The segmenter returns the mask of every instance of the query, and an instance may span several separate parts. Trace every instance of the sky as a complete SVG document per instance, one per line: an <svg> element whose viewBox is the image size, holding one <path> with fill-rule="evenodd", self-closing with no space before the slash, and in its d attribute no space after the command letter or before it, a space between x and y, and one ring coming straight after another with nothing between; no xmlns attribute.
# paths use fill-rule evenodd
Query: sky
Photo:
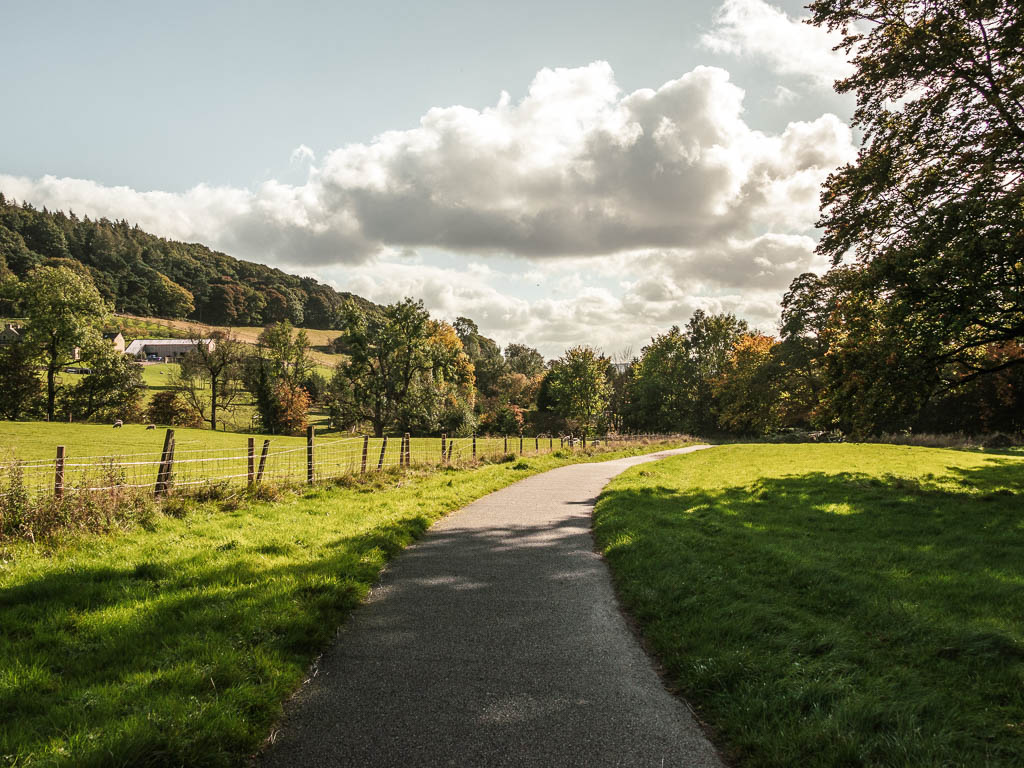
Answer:
<svg viewBox="0 0 1024 768"><path fill-rule="evenodd" d="M800 22L808 14L799 3L756 0L589 2L205 2L18 3L0 0L5 77L0 79L0 193L41 206L128 221L162 236L205 244L240 258L265 263L386 303L412 295L443 320L467 315L499 343L526 342L550 358L577 344L590 344L619 359L638 352L654 335L686 322L695 310L735 313L766 333L776 331L780 298L794 276L826 267L814 253L819 187L830 171L855 157L856 139L849 127L852 99L834 94L832 83L850 70L827 32Z"/></svg>

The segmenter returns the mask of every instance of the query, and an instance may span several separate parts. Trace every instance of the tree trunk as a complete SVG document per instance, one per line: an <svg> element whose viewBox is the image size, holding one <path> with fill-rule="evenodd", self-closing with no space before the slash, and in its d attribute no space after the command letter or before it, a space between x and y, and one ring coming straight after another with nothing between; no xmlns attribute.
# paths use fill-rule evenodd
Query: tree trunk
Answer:
<svg viewBox="0 0 1024 768"><path fill-rule="evenodd" d="M211 427L214 432L217 428L217 376L211 376Z"/></svg>
<svg viewBox="0 0 1024 768"><path fill-rule="evenodd" d="M55 378L58 366L59 358L59 354L56 341L51 334L49 349L49 358L47 366L47 420L53 422L55 413Z"/></svg>
<svg viewBox="0 0 1024 768"><path fill-rule="evenodd" d="M47 420L53 422L55 413L55 379L56 369L54 365L55 361L52 357L47 369Z"/></svg>

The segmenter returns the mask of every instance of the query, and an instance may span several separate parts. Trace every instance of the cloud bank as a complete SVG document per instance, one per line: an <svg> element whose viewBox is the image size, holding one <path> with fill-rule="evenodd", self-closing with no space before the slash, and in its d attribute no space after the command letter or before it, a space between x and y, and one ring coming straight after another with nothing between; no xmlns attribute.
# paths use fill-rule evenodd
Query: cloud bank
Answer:
<svg viewBox="0 0 1024 768"><path fill-rule="evenodd" d="M459 106L430 109L415 128L385 132L367 143L349 144L318 157L305 145L294 150L292 161L310 164L306 182L294 186L271 180L253 189L199 185L183 193L140 191L72 178L0 176L0 191L17 199L87 215L126 219L165 237L202 242L236 256L333 278L340 286L382 301L408 294L424 297L431 308L446 315L469 314L497 334L539 339L550 355L570 344L590 340L606 346L624 344L671 322L683 323L694 308L739 310L757 321L771 317L780 292L794 275L811 265L819 185L831 170L854 156L849 127L830 113L770 135L750 127L743 118L744 93L721 68L699 67L656 88L622 93L607 62L577 68L540 70L518 102L503 93L495 105L480 110ZM491 257L519 259L538 282L577 281L571 298L521 299L506 295L510 276L411 264L394 255L419 249L438 250L484 263ZM720 42L746 50L730 16L755 0L727 0L714 32ZM589 282L578 276L600 273L607 277Z"/></svg>
<svg viewBox="0 0 1024 768"><path fill-rule="evenodd" d="M203 241L250 258L304 266L364 262L385 246L434 247L460 252L495 252L537 258L607 254L643 248L694 248L723 243L740 232L807 222L817 198L810 193L825 173L847 157L851 139L847 127L833 115L789 125L781 135L769 136L750 128L742 118L743 93L721 68L700 67L657 88L622 94L607 62L576 68L539 71L524 98L514 105L505 93L495 107L477 110L459 106L431 109L414 129L384 133L369 143L349 145L328 153L302 186L269 181L254 190L200 185L184 193L144 192L82 180L47 176L38 180L0 176L0 186L6 193L44 205L74 208L80 214L117 216L171 237ZM312 150L298 147L294 157L313 160Z"/></svg>

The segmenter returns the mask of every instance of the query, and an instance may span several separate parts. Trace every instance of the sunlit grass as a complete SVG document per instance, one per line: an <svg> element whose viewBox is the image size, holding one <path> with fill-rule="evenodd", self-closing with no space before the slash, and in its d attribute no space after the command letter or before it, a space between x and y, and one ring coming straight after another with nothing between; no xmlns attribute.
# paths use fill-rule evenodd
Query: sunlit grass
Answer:
<svg viewBox="0 0 1024 768"><path fill-rule="evenodd" d="M330 642L340 621L361 601L386 561L444 514L529 475L576 461L592 461L656 449L651 447L601 455L532 456L470 470L374 474L366 484L347 488L318 487L277 503L240 503L237 498L199 506L185 499L167 509L181 518L158 515L147 528L103 536L76 537L59 544L10 544L0 550L0 764L62 766L152 765L157 766L241 766L269 733L285 698L299 685L315 656Z"/></svg>
<svg viewBox="0 0 1024 768"><path fill-rule="evenodd" d="M726 752L740 766L934 765L1020 766L1024 758L1024 459L937 449L871 445L724 446L634 469L614 480L597 506L595 530L623 597L677 686L710 724Z"/></svg>

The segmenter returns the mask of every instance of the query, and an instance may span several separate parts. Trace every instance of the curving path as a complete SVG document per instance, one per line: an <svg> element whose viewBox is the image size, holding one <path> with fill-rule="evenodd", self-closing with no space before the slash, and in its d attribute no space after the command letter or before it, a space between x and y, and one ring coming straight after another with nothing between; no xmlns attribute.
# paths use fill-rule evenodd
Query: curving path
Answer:
<svg viewBox="0 0 1024 768"><path fill-rule="evenodd" d="M340 631L336 643L320 660L317 673L286 706L284 724L258 762L266 766L722 766L684 704L667 692L618 610L607 568L595 551L590 529L592 507L601 489L618 473L636 464L698 449L693 447L606 462L572 465L536 475L490 495L437 522L422 540L396 558L384 573L367 604L356 611Z"/></svg>

